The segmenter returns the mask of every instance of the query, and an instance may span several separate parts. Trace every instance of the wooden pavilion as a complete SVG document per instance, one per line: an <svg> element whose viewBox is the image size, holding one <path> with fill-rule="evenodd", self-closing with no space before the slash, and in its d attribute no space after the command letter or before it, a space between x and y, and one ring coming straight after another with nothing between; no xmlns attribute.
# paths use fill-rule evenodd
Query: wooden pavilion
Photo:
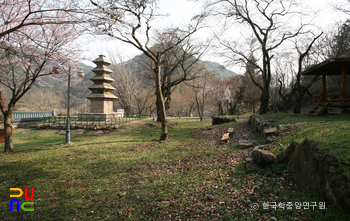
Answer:
<svg viewBox="0 0 350 221"><path fill-rule="evenodd" d="M348 112L348 108L350 107L350 94L348 88L348 76L350 73L350 48L347 51L340 55L334 58L325 61L302 72L301 75L322 75L322 89L321 94L315 94L313 99L313 103L315 107L311 110L310 115L320 115L330 107L339 107L343 109L342 112ZM340 92L334 92L330 91L327 94L326 85L326 77L331 75L341 75L341 81L342 83Z"/></svg>

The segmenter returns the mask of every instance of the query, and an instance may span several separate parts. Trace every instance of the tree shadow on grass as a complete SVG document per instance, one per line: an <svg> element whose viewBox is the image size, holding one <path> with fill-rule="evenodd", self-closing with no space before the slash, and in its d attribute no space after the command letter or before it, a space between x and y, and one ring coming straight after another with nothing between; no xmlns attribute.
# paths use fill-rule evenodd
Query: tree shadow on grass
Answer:
<svg viewBox="0 0 350 221"><path fill-rule="evenodd" d="M0 217L2 217L2 220L37 220L34 215L38 215L39 209L35 209L38 207L45 207L45 205L42 205L41 199L47 198L51 191L45 182L40 182L40 180L44 180L48 181L53 177L57 177L59 174L46 171L41 168L34 166L30 162L21 162L17 161L15 162L11 162L1 163L0 168L0 192L2 193L0 196ZM16 205L13 207L13 211L10 211L10 201L17 198L20 203L27 202L34 202L35 206L34 205L35 211L34 212L22 211L24 210L17 211ZM10 197L10 195L18 195L20 191L10 191L10 188L18 188L22 189L23 193L22 197ZM32 198L32 188L34 188L34 198L30 201L25 198L25 187L29 190L27 196Z"/></svg>

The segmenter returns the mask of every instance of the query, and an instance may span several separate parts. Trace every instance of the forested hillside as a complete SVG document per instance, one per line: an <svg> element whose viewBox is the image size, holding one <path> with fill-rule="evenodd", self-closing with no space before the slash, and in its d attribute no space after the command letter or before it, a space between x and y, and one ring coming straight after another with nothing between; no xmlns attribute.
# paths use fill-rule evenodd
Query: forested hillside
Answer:
<svg viewBox="0 0 350 221"><path fill-rule="evenodd" d="M67 94L67 76L64 72L60 72L60 77L62 81L53 80L49 77L43 77L41 83L35 83L33 87L16 106L16 111L40 111L55 110L59 112L65 113ZM84 77L80 78L75 74L73 76L71 80L71 90L70 101L73 112L77 112L85 111L85 97L91 92L88 88L92 83L89 79L95 74L91 71L94 67L82 63L78 66L81 67L83 72L85 73ZM225 79L236 75L235 73L227 69L222 65L216 62L206 61L200 61L201 64L221 79ZM141 75L140 69L142 70L145 60L145 56L139 55L128 61L124 62L127 68L129 73L137 71Z"/></svg>

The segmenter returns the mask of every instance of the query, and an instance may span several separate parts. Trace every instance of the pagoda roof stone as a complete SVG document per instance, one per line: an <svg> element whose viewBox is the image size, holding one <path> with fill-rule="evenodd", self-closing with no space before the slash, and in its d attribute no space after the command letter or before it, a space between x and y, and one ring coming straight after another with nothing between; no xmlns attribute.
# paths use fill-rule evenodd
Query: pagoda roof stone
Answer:
<svg viewBox="0 0 350 221"><path fill-rule="evenodd" d="M107 60L105 56L103 55L98 55L100 56L96 59L92 61L93 63L98 64L106 64L107 66L111 64L111 62Z"/></svg>

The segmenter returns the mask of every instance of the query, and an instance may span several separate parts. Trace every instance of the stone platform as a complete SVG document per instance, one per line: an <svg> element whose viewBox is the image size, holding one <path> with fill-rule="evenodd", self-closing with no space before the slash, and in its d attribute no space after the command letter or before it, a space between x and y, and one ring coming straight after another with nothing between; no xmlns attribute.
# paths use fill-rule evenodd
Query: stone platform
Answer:
<svg viewBox="0 0 350 221"><path fill-rule="evenodd" d="M123 117L123 115L122 113L112 112L110 113L79 113L78 116L79 119L94 119L105 120L111 118L119 118Z"/></svg>

